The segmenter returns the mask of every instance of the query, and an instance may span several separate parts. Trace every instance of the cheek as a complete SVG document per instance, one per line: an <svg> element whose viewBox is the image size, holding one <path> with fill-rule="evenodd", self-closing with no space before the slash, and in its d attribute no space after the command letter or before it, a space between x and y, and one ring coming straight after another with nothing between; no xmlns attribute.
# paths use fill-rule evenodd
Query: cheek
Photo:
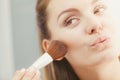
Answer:
<svg viewBox="0 0 120 80"><path fill-rule="evenodd" d="M73 49L80 48L84 46L85 46L86 42L85 39L86 41L85 36L82 31L83 31L82 28L75 28L73 29L66 29L62 30L59 32L57 34L56 38L61 41L62 41L67 44L69 49Z"/></svg>
<svg viewBox="0 0 120 80"><path fill-rule="evenodd" d="M88 52L88 40L86 36L82 33L81 29L78 29L74 30L66 31L62 32L58 32L61 34L57 34L57 37L56 38L61 41L62 41L67 44L68 48L68 55L67 53L66 58L72 63L70 64L76 63L83 64L84 60L90 56ZM79 58L79 62L78 60Z"/></svg>
<svg viewBox="0 0 120 80"><path fill-rule="evenodd" d="M110 30L112 33L117 31L118 29L119 31L120 21L119 23L118 19L115 19L117 18L113 16L115 15L111 14L110 15L111 11L108 11L106 15L104 15L104 16L101 21L102 21L103 25L104 23L106 28L107 27L109 32ZM108 14L108 12L109 12L109 13Z"/></svg>
<svg viewBox="0 0 120 80"><path fill-rule="evenodd" d="M118 43L118 39L120 43L120 24L117 19L114 18L109 16L109 18L108 18L104 21L105 23L106 30L109 34L110 32L110 35L113 37L114 41L117 41ZM106 28L106 26L107 26L107 27ZM114 43L115 43L115 42L114 42Z"/></svg>
<svg viewBox="0 0 120 80"><path fill-rule="evenodd" d="M52 39L56 39L61 41L65 43L68 47L69 51L68 49L69 53L69 54L73 54L74 55L73 53L81 53L85 51L86 51L88 44L88 40L83 31L85 31L81 28L75 28L73 29L65 29L61 30L63 29L57 31L57 33L53 32L56 34L54 34Z"/></svg>
<svg viewBox="0 0 120 80"><path fill-rule="evenodd" d="M112 15L109 15L107 16L102 20L103 22L102 22L104 27L103 29L104 29L102 33L103 33L103 35L107 35L111 37L111 46L114 46L112 47L112 50L115 50L115 49L120 49L120 28L119 29L120 25L118 22L114 17L112 17ZM117 50L118 51L118 50ZM120 51L120 50L119 51Z"/></svg>

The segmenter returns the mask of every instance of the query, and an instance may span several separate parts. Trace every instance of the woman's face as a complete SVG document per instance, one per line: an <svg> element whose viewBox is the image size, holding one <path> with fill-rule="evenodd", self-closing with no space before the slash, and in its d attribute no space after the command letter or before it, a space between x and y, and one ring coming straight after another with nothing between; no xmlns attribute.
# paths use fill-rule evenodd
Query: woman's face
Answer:
<svg viewBox="0 0 120 80"><path fill-rule="evenodd" d="M119 30L119 26L115 25L115 23L113 19L110 14L108 6L101 0L51 0L49 4L47 9L48 13L48 27L51 32L52 40L58 40L62 41L67 44L68 48L68 52L66 56L65 56L70 63L71 64L75 66L88 66L110 61L116 58L117 59L119 55L120 45L120 36L117 30Z"/></svg>

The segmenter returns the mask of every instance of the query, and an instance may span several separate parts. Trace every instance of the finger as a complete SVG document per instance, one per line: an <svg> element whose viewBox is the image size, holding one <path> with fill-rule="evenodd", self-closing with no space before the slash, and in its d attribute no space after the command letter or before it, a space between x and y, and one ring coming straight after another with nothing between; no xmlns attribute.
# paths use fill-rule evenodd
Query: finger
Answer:
<svg viewBox="0 0 120 80"><path fill-rule="evenodd" d="M23 78L21 79L24 80L31 80L34 76L36 72L35 68L31 67L28 69L27 69L25 74Z"/></svg>
<svg viewBox="0 0 120 80"><path fill-rule="evenodd" d="M42 80L41 77L40 73L41 72L37 71L35 76L34 76L32 80Z"/></svg>
<svg viewBox="0 0 120 80"><path fill-rule="evenodd" d="M14 75L12 80L19 80L23 78L21 77L23 77L25 73L25 69L24 68L20 70L15 72L15 75Z"/></svg>

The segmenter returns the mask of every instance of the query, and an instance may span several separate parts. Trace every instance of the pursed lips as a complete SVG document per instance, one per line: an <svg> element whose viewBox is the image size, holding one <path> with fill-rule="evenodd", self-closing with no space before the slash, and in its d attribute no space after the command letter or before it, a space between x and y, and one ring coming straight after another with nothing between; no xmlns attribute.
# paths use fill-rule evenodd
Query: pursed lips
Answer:
<svg viewBox="0 0 120 80"><path fill-rule="evenodd" d="M105 42L110 38L108 37L101 37L99 38L94 41L93 42L90 46L93 47L97 45L101 44Z"/></svg>

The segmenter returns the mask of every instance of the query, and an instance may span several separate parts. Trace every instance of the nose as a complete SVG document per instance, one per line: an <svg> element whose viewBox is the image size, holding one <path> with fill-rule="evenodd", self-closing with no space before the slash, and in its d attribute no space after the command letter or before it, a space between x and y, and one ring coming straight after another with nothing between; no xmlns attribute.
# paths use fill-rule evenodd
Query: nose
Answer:
<svg viewBox="0 0 120 80"><path fill-rule="evenodd" d="M102 29L103 31L103 26L100 20L96 18L91 18L86 20L89 20L87 26L86 31L88 35L97 34L97 33L101 33Z"/></svg>

